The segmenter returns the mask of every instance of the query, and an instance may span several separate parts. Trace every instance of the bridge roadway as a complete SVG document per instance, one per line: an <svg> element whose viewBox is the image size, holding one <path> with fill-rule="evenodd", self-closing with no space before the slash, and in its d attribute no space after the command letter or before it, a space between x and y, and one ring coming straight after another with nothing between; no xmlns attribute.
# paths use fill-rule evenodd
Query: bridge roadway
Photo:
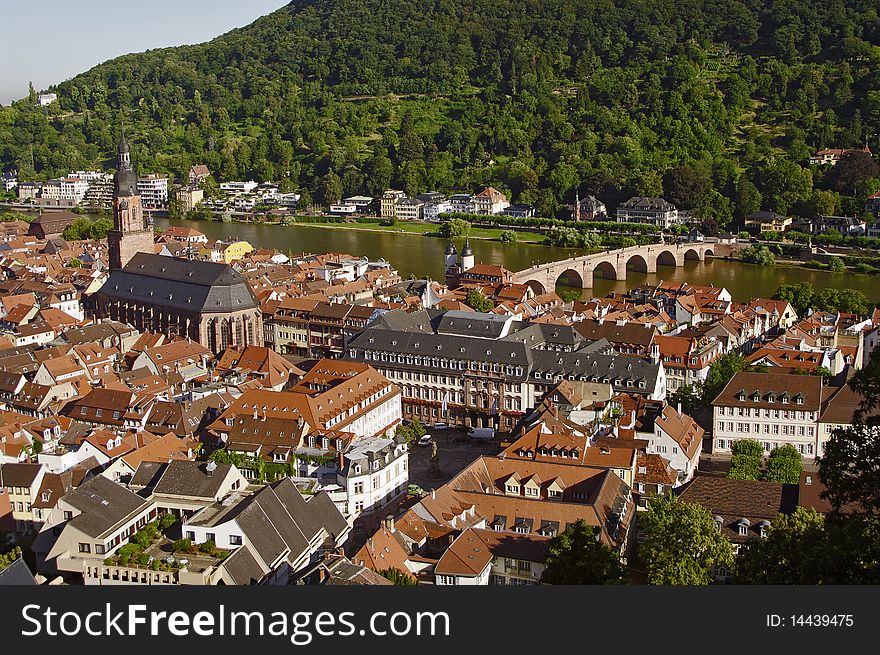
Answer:
<svg viewBox="0 0 880 655"><path fill-rule="evenodd" d="M541 264L513 274L513 283L528 284L538 293L544 293L554 289L562 277L570 287L588 289L593 287L593 280L595 273L606 279L625 280L628 269L648 273L656 273L658 265L683 266L686 260L704 261L706 257L726 257L741 249L744 245L718 242L689 242L677 244L655 244L639 246L575 257L565 260Z"/></svg>

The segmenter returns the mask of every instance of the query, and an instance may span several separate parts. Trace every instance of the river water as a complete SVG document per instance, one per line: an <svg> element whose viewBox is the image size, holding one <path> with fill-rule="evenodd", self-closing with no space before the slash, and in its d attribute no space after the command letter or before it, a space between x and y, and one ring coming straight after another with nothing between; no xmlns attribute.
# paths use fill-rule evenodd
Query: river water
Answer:
<svg viewBox="0 0 880 655"><path fill-rule="evenodd" d="M175 225L193 227L213 239L239 239L248 241L256 247L273 248L288 254L342 252L354 255L365 255L372 259L384 258L397 268L402 277L414 276L442 280L444 275L444 254L447 242L439 238L408 234L294 225L290 226L175 220L156 218L155 225L159 228ZM722 286L728 289L735 299L744 301L754 297L770 297L781 283L807 282L816 287L854 288L862 291L873 301L880 301L880 278L875 276L828 272L796 267L762 267L728 261L710 259L705 262L688 261L682 268L659 266L656 275L630 271L625 282L595 278L593 290L585 290L584 297L603 296L612 291L621 292L645 282L655 284L661 280L706 285ZM524 270L534 264L561 260L580 254L578 250L523 243L511 244L485 240L472 240L472 245L477 262L499 264L512 271ZM459 240L457 246L460 252L463 243Z"/></svg>

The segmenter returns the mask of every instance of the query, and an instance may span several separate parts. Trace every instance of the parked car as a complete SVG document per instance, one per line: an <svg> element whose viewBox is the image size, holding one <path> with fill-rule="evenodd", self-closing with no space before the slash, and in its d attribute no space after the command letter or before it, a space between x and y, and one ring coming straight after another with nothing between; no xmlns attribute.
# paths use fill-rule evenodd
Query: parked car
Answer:
<svg viewBox="0 0 880 655"><path fill-rule="evenodd" d="M427 447L432 443L433 439L431 434L425 434L420 438L418 442L418 446L423 447Z"/></svg>
<svg viewBox="0 0 880 655"><path fill-rule="evenodd" d="M436 430L445 430L449 429L449 426L445 423L435 423L432 427Z"/></svg>

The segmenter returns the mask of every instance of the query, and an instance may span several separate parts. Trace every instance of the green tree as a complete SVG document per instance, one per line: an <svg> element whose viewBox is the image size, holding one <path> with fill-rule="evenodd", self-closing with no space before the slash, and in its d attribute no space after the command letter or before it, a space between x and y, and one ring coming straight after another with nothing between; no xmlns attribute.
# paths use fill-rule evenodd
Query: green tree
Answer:
<svg viewBox="0 0 880 655"><path fill-rule="evenodd" d="M639 516L639 521L646 536L645 540L638 548L638 555L646 565L648 583L658 585L709 585L714 579L713 573L716 566L732 566L734 559L733 550L730 542L719 532L709 509L698 504L683 502L671 495L665 496L656 495L649 500L648 511Z"/></svg>
<svg viewBox="0 0 880 655"><path fill-rule="evenodd" d="M401 586L414 586L418 584L417 580L412 576L394 568L385 568L376 572L383 577L391 581L394 585Z"/></svg>
<svg viewBox="0 0 880 655"><path fill-rule="evenodd" d="M747 360L741 354L734 352L730 352L720 357L713 362L703 384L702 395L704 405L710 405L736 373L745 370L748 366Z"/></svg>
<svg viewBox="0 0 880 655"><path fill-rule="evenodd" d="M504 230L501 234L499 240L504 243L516 243L518 240L518 236L516 232L512 230Z"/></svg>
<svg viewBox="0 0 880 655"><path fill-rule="evenodd" d="M762 266L771 266L775 265L775 257L768 247L763 244L754 244L743 249L740 254L741 260L747 263L756 264Z"/></svg>
<svg viewBox="0 0 880 655"><path fill-rule="evenodd" d="M581 300L582 296L582 291L575 289L557 289L556 294L564 301L562 302L568 303Z"/></svg>
<svg viewBox="0 0 880 655"><path fill-rule="evenodd" d="M803 467L802 456L792 444L785 444L772 450L768 459L766 477L768 481L787 484L798 484Z"/></svg>
<svg viewBox="0 0 880 655"><path fill-rule="evenodd" d="M814 218L820 216L831 216L836 215L840 205L840 199L839 194L829 190L815 190L813 194L812 203L812 215Z"/></svg>
<svg viewBox="0 0 880 655"><path fill-rule="evenodd" d="M555 537L549 543L541 581L546 584L559 585L590 585L620 583L623 573L618 554L601 542L597 529L580 519Z"/></svg>
<svg viewBox="0 0 880 655"><path fill-rule="evenodd" d="M762 476L762 467L764 451L763 446L757 441L749 439L740 439L733 442L731 465L728 475L729 478L739 480L760 480Z"/></svg>
<svg viewBox="0 0 880 655"><path fill-rule="evenodd" d="M683 413L689 413L703 405L702 397L703 393L702 386L698 383L692 384L687 384L679 386L673 393L669 395L668 401L670 405L675 406L681 405Z"/></svg>
<svg viewBox="0 0 880 655"><path fill-rule="evenodd" d="M843 261L840 257L831 257L828 263L830 271L835 272L842 272L846 269L845 265Z"/></svg>
<svg viewBox="0 0 880 655"><path fill-rule="evenodd" d="M425 426L417 419L413 419L408 425L401 425L396 428L396 436L403 436L409 446L412 447L417 443L419 439L427 433Z"/></svg>
<svg viewBox="0 0 880 655"><path fill-rule="evenodd" d="M817 584L828 581L826 577L830 562L836 549L829 541L824 516L811 508L798 507L791 515L780 514L772 521L765 538L749 540L742 548L737 557L735 572L735 582L742 584Z"/></svg>
<svg viewBox="0 0 880 655"><path fill-rule="evenodd" d="M455 218L441 224L438 231L441 237L448 238L459 238L467 236L470 232L471 228L471 224L463 219Z"/></svg>
<svg viewBox="0 0 880 655"><path fill-rule="evenodd" d="M68 266L72 268L83 268L84 264L81 259L77 258L78 257L74 257L68 262Z"/></svg>
<svg viewBox="0 0 880 655"><path fill-rule="evenodd" d="M763 199L759 189L744 175L738 179L736 190L737 194L737 208L740 219L761 209Z"/></svg>
<svg viewBox="0 0 880 655"><path fill-rule="evenodd" d="M0 553L0 571L6 568L22 556L22 551L19 546L15 546L9 551L4 553Z"/></svg>
<svg viewBox="0 0 880 655"><path fill-rule="evenodd" d="M495 307L495 303L491 299L486 297L478 289L470 289L466 295L465 304L478 312L488 312Z"/></svg>
<svg viewBox="0 0 880 655"><path fill-rule="evenodd" d="M323 178L321 186L321 191L322 199L325 205L330 205L339 203L342 197L342 183L340 178L331 170Z"/></svg>
<svg viewBox="0 0 880 655"><path fill-rule="evenodd" d="M818 460L818 472L825 489L823 496L830 502L835 512L842 513L860 512L864 514L875 515L880 511L880 431L880 411L880 355L875 351L867 365L852 376L848 383L850 389L861 397L850 426L835 430L824 446L824 452Z"/></svg>
<svg viewBox="0 0 880 655"><path fill-rule="evenodd" d="M789 302L798 314L803 316L813 307L815 292L814 288L808 281L795 284L784 284L777 288L773 298L777 300L783 300Z"/></svg>

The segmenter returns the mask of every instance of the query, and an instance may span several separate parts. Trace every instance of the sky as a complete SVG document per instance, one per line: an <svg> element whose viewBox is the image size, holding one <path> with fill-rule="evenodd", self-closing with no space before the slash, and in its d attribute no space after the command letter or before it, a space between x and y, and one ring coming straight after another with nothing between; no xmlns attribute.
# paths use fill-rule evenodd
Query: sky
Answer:
<svg viewBox="0 0 880 655"><path fill-rule="evenodd" d="M5 62L0 77L0 105L27 96L29 80L38 92L119 55L162 47L203 42L237 27L242 27L288 3L284 0L151 0L144 2L120 0L0 0L0 22L4 27L0 43L0 61Z"/></svg>

